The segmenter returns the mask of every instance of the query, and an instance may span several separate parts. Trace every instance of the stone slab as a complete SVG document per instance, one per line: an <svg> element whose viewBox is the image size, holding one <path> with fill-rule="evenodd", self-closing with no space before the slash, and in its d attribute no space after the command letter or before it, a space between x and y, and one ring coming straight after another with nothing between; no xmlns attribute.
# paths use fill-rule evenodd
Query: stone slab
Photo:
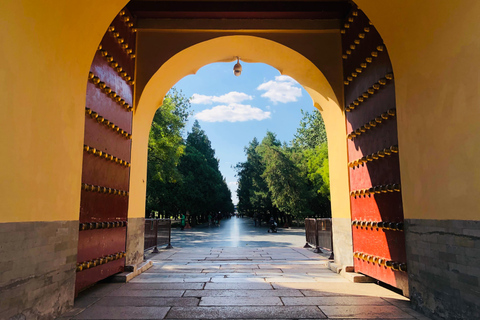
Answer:
<svg viewBox="0 0 480 320"><path fill-rule="evenodd" d="M72 319L106 319L104 320L117 319L163 319L171 308L167 307L130 307L132 306L125 307L117 306L113 307L103 306L96 306L96 305L71 318Z"/></svg>
<svg viewBox="0 0 480 320"><path fill-rule="evenodd" d="M129 218L128 221L127 235L126 248L127 255L126 260L126 265L135 266L142 263L144 259L144 244L145 222L145 218L141 217L142 218Z"/></svg>
<svg viewBox="0 0 480 320"><path fill-rule="evenodd" d="M147 289L139 290L132 290L123 288L112 292L106 296L115 297L123 296L126 297L182 297L186 290L145 290Z"/></svg>
<svg viewBox="0 0 480 320"><path fill-rule="evenodd" d="M300 290L186 290L183 296L186 297L192 296L193 297L263 297L294 297L292 296L304 297Z"/></svg>
<svg viewBox="0 0 480 320"><path fill-rule="evenodd" d="M262 282L254 283L233 282L229 283L206 283L205 288L203 289L210 290L223 290L227 289L234 290L259 290L272 289L272 286L268 283L265 282L261 283Z"/></svg>
<svg viewBox="0 0 480 320"><path fill-rule="evenodd" d="M312 306L290 307L283 306L259 307L253 307L236 306L232 307L195 307L191 308L179 307L172 307L165 319L183 319L187 318L196 319L240 319L244 318L271 319L293 319L297 318L314 319L324 319L326 317L320 309Z"/></svg>
<svg viewBox="0 0 480 320"><path fill-rule="evenodd" d="M184 278L170 277L171 278L163 277L138 277L129 282L131 283L174 283L191 282L195 283L202 282L209 282L211 278L209 277Z"/></svg>
<svg viewBox="0 0 480 320"><path fill-rule="evenodd" d="M283 304L279 297L263 297L260 299L257 297L202 297L199 304L201 306L283 306Z"/></svg>
<svg viewBox="0 0 480 320"><path fill-rule="evenodd" d="M165 290L188 289L197 289L195 290L203 289L206 283L202 282L194 283L195 282L187 283L131 283L131 282L125 285L125 289L136 290Z"/></svg>
<svg viewBox="0 0 480 320"><path fill-rule="evenodd" d="M236 277L232 278L222 277L212 277L210 280L211 283L237 283L241 281L246 284L263 283L265 283L265 278L264 278L260 276L255 276L253 277L241 277L243 278Z"/></svg>
<svg viewBox="0 0 480 320"><path fill-rule="evenodd" d="M282 300L285 305L303 305L342 306L392 306L389 302L377 297L361 297L353 296L343 297L338 296L334 297L282 297Z"/></svg>
<svg viewBox="0 0 480 320"><path fill-rule="evenodd" d="M129 272L123 272L112 276L107 279L112 282L116 282L125 283L130 281L134 278L143 273L153 266L153 264L151 260L147 261L146 261L139 263L140 264L134 266L133 271Z"/></svg>
<svg viewBox="0 0 480 320"><path fill-rule="evenodd" d="M414 317L405 312L398 308L393 306L318 306L329 318L345 318L368 319L380 318L393 319L414 319Z"/></svg>
<svg viewBox="0 0 480 320"><path fill-rule="evenodd" d="M184 298L174 297L107 297L109 298L104 298L97 302L94 306L126 306L137 307L160 306L197 306L199 302L199 299L195 297Z"/></svg>

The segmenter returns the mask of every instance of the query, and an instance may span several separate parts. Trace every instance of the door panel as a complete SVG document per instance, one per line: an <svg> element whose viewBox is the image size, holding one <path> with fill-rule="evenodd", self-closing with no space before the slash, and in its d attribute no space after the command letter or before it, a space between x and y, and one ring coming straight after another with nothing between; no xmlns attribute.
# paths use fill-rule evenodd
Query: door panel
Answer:
<svg viewBox="0 0 480 320"><path fill-rule="evenodd" d="M125 261L126 237L131 144L134 60L135 35L129 13L123 10L115 19L104 36L93 61L88 78L86 98L83 165L82 178L82 187L79 224L79 236L75 293L109 276L124 271Z"/></svg>
<svg viewBox="0 0 480 320"><path fill-rule="evenodd" d="M354 255L355 270L403 290L404 294L408 296L408 283L403 225L403 209L402 204L395 102L395 88L393 71L386 47L376 29L361 10L355 9L347 16L342 33L342 53L344 73L344 88L351 201Z"/></svg>

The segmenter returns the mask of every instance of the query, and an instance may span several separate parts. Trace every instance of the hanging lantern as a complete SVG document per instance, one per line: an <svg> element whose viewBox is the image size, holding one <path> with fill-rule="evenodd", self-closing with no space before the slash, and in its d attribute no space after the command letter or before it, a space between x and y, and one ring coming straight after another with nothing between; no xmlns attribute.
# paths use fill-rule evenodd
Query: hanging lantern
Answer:
<svg viewBox="0 0 480 320"><path fill-rule="evenodd" d="M240 76L242 71L242 67L240 63L239 64L239 59L237 56L237 62L234 66L233 71L234 69L234 75L236 76Z"/></svg>

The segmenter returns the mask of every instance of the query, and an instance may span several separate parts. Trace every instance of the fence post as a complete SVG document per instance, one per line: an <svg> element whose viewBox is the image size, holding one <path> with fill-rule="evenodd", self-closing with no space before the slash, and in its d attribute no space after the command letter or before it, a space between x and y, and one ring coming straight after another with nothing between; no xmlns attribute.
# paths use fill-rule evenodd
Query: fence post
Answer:
<svg viewBox="0 0 480 320"><path fill-rule="evenodd" d="M168 244L166 248L167 249L171 249L173 248L171 244L171 219L169 219L169 229Z"/></svg>
<svg viewBox="0 0 480 320"><path fill-rule="evenodd" d="M331 254L328 259L330 260L334 260L334 254L333 247L334 249L333 242L333 221L334 220L330 219L330 227L331 243Z"/></svg>
<svg viewBox="0 0 480 320"><path fill-rule="evenodd" d="M151 221L154 222L155 222L155 246L152 252L153 253L159 253L159 251L157 247L158 243L158 220L154 219L156 220Z"/></svg>
<svg viewBox="0 0 480 320"><path fill-rule="evenodd" d="M309 239L309 233L310 225L308 221L309 221L306 217L304 221L305 227L306 243L303 248L313 248L309 245L308 241Z"/></svg>
<svg viewBox="0 0 480 320"><path fill-rule="evenodd" d="M316 253L323 253L320 248L319 245L319 237L318 233L319 225L319 220L317 219L315 219L315 237L316 241L315 245L316 247L313 252ZM321 224L321 219L320 222Z"/></svg>

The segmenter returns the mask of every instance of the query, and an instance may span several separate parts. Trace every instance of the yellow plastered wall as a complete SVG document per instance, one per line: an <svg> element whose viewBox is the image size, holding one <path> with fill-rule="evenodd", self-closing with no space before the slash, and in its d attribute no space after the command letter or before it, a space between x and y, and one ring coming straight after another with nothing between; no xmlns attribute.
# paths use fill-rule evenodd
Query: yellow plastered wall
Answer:
<svg viewBox="0 0 480 320"><path fill-rule="evenodd" d="M0 80L2 112L0 119L2 154L0 162L0 222L77 220L79 207L86 79L93 55L109 23L127 1L107 0L103 1L69 2L57 0L41 1L7 0L0 2L1 15L0 24L0 62ZM359 7L364 10L382 35L391 56L396 79L398 122L403 198L406 218L433 219L478 219L478 207L477 194L480 189L480 173L476 160L480 158L479 100L478 54L480 50L479 23L480 3L474 0L440 1L390 0L358 0ZM132 173L132 216L143 216L144 188L145 164L141 165L141 157L146 158L146 138L151 119L149 112L142 114L139 109L134 119L134 132L140 133L133 142ZM327 121L329 142L336 137ZM342 170L332 168L332 187L335 180L333 174ZM329 149L331 159L335 158L334 151ZM343 166L341 158L335 166ZM320 104L326 117L326 108ZM160 97L153 103L159 105Z"/></svg>
<svg viewBox="0 0 480 320"><path fill-rule="evenodd" d="M473 0L442 1L426 0L419 1L413 0L357 0L357 4L368 16L379 31L388 49L395 73L401 174L404 211L406 219L442 219L479 220L480 169L478 165L480 157L480 55L480 2Z"/></svg>
<svg viewBox="0 0 480 320"><path fill-rule="evenodd" d="M0 222L78 220L79 212L86 81L93 55L107 27L116 14L128 2L124 0L84 1L80 2L53 0L38 1L4 0L0 3L0 102L2 113L0 117L0 140L2 150L0 160Z"/></svg>
<svg viewBox="0 0 480 320"><path fill-rule="evenodd" d="M254 62L263 62L280 70L282 74L289 75L302 84L312 98L316 106L320 108L326 124L329 142L332 207L335 217L348 218L350 214L348 190L347 162L345 136L345 125L344 116L334 91L323 74L313 63L297 52L276 42L255 36L247 36L234 35L219 37L193 45L175 55L160 67L151 79L141 79L142 75L137 73L137 81L147 83L141 95L134 117L134 138L132 146L132 171L131 171L129 216L134 217L144 216L146 167L148 135L155 110L160 106L164 96L175 83L188 74L192 74L205 65L216 62L234 61L234 57L240 56L243 61ZM143 38L139 35L137 48L141 48ZM138 59L142 59L142 50L138 49L137 53ZM178 35L172 34L172 40ZM145 42L152 43L151 38ZM137 65L139 71L143 68Z"/></svg>

